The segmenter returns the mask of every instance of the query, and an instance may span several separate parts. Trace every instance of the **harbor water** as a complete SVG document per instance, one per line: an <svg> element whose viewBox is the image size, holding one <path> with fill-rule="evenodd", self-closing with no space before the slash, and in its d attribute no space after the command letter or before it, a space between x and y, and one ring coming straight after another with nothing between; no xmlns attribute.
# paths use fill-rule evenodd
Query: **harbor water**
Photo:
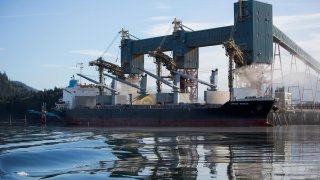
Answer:
<svg viewBox="0 0 320 180"><path fill-rule="evenodd" d="M119 128L65 127L17 126L0 127L0 179L124 179L320 179L320 126L289 126L258 128L131 128L123 129Z"/></svg>

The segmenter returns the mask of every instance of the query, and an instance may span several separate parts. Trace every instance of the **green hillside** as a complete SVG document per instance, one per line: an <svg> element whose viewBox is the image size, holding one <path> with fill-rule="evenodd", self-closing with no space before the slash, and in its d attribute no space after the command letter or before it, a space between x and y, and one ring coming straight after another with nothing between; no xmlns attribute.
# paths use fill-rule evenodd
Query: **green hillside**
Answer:
<svg viewBox="0 0 320 180"><path fill-rule="evenodd" d="M16 96L27 95L31 92L32 92L31 90L27 88L27 86L22 83L15 81L10 81L8 77L5 72L0 72L0 97L11 97Z"/></svg>
<svg viewBox="0 0 320 180"><path fill-rule="evenodd" d="M52 89L43 91L38 91L20 82L15 81L11 81L5 73L0 72L0 119L8 116L9 115L22 115L26 114L26 111L30 109L41 110L41 106L43 102L47 102L47 109L49 110L54 107L58 99L62 97L62 90L57 88Z"/></svg>

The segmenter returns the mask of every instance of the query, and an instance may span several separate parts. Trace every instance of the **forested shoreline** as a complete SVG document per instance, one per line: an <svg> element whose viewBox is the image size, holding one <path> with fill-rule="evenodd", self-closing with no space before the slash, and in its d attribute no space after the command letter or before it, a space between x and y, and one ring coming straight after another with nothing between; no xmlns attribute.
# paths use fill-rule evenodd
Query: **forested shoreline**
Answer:
<svg viewBox="0 0 320 180"><path fill-rule="evenodd" d="M62 89L56 87L52 89L40 91L33 89L22 83L14 81L10 81L8 77L5 72L0 72L0 119L7 119L10 115L14 116L21 117L28 113L26 111L31 109L41 111L41 107L43 102L45 102L49 111L54 107L56 102L62 97Z"/></svg>

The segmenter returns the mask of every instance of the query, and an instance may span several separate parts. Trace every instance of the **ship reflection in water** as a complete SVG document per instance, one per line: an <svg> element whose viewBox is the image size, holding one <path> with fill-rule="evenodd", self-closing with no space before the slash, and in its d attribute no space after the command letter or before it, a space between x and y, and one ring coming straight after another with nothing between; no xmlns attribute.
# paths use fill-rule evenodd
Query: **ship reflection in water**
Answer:
<svg viewBox="0 0 320 180"><path fill-rule="evenodd" d="M290 126L292 127L260 128L191 128L132 129L74 128L6 127L0 128L0 179L23 179L27 177L35 178L92 179L110 179L114 178L127 179L236 179L289 179L320 178L320 126Z"/></svg>

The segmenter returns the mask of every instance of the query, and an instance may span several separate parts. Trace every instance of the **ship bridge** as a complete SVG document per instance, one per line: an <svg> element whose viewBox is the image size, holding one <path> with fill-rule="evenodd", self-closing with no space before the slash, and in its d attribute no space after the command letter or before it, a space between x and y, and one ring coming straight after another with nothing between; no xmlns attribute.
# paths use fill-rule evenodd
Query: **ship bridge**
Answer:
<svg viewBox="0 0 320 180"><path fill-rule="evenodd" d="M299 101L302 102L305 93L312 92L312 97L315 103L317 94L319 95L318 87L320 80L320 63L294 42L283 32L273 24L273 14L272 6L273 5L253 0L244 1L240 0L234 4L234 24L229 26L213 28L209 29L194 31L183 25L181 21L176 20L173 22L174 28L173 33L169 35L144 39L131 39L129 35L123 34L121 42L121 67L125 74L137 74L142 73L137 68L144 69L144 54L148 54L151 51L159 50L163 51L172 51L172 58L179 70L183 70L185 74L189 74L197 78L199 65L199 47L222 45L227 41L233 40L236 45L243 53L244 66L257 65L255 64L270 66L270 72L273 73L277 70L275 64L280 62L280 70L282 71L280 52L281 47L287 51L293 56L291 65L295 65L296 57L306 65L306 76L310 75L310 70L313 70L317 75L317 85L310 88L302 87L298 87L300 96ZM197 82L191 81L188 83L181 84L180 90L191 93L193 98L197 99ZM272 82L273 75L271 74L271 82L265 92L273 95L276 86L284 86ZM288 85L288 91L294 87L293 85ZM241 67L236 65L235 68L236 69Z"/></svg>

